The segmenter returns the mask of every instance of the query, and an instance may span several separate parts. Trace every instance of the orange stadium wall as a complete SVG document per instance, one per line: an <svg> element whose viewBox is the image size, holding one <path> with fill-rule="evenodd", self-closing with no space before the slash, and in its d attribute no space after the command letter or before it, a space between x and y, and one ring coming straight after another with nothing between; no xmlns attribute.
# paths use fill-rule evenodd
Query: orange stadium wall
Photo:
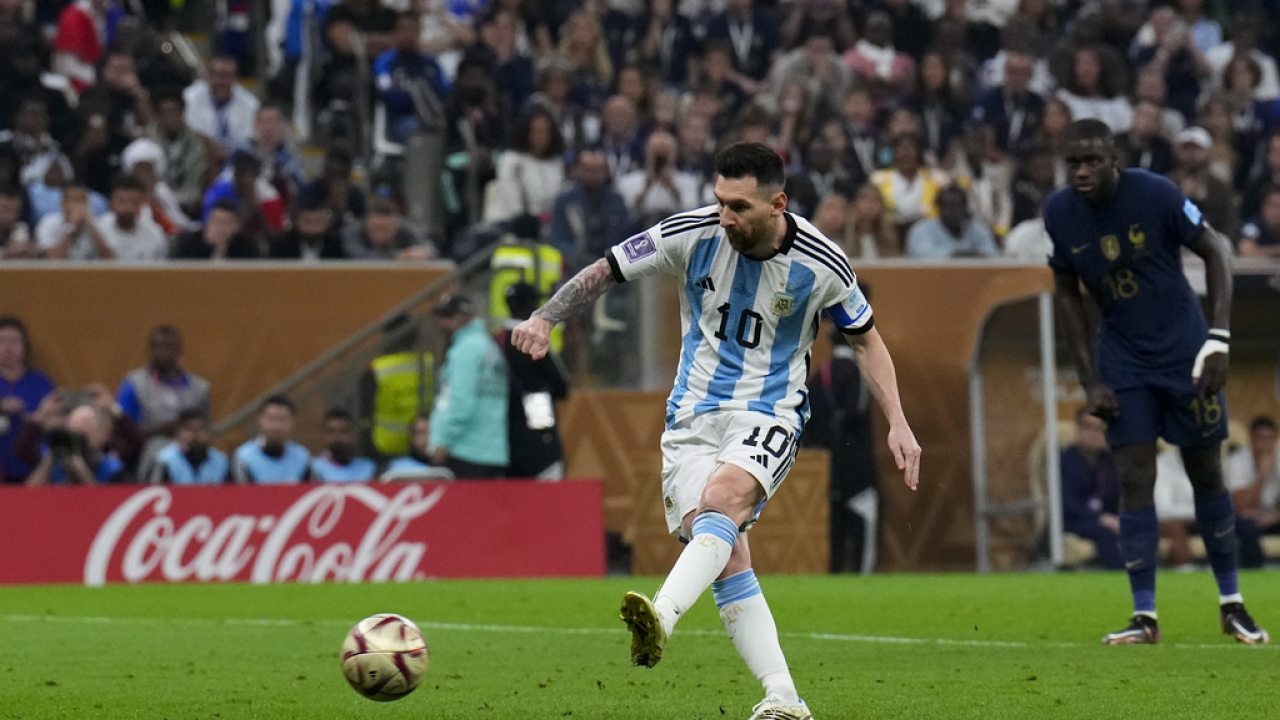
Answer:
<svg viewBox="0 0 1280 720"><path fill-rule="evenodd" d="M0 312L22 316L33 333L33 363L66 387L102 380L115 387L126 372L144 362L146 330L158 323L176 324L186 336L186 365L212 381L216 417L233 411L445 273L441 267L318 267L80 268L64 267L8 268L0 272ZM877 325L895 357L905 409L924 448L921 489L915 494L904 489L883 444L884 421L878 429L882 486L880 570L968 570L974 568L971 463L967 369L983 320L997 307L1052 289L1050 273L1038 267L962 265L952 266L883 265L859 269L860 279L872 287ZM603 480L605 524L633 545L634 571L647 574L665 571L680 546L666 535L660 500L658 439L661 434L665 392L584 391L573 394L562 410L569 476ZM797 462L786 485L754 533L753 552L765 572L823 572L827 564L827 459L822 452L805 452ZM988 406L1005 408L998 417L989 412L988 452L995 459L989 470L992 497L1025 495L1041 423L1027 374L1039 361L1028 353L1023 346L988 348L985 374ZM1276 308L1238 300L1229 400L1233 419L1244 423L1256 412L1276 412L1276 351L1271 345L1251 345L1243 338L1275 335ZM995 532L996 567L1019 567L1032 550L1016 539L1026 529L1017 525ZM659 341L665 371L673 372L678 342L678 314L664 311ZM1076 401L1065 375L1059 389L1060 417L1069 417ZM1011 332L1035 337L1034 313L1012 323ZM822 340L815 348L814 367L830 353ZM659 296L674 309L676 297L668 288Z"/></svg>

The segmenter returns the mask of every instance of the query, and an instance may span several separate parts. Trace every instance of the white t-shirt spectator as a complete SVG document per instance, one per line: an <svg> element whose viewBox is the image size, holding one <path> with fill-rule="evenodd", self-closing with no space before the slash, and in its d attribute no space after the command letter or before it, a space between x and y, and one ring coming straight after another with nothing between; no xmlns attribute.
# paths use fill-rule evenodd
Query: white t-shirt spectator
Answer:
<svg viewBox="0 0 1280 720"><path fill-rule="evenodd" d="M1067 105L1071 112L1073 120L1096 119L1106 123L1115 134L1128 132L1132 125L1132 107L1127 98L1120 96L1109 98L1080 96L1065 89L1058 89L1057 98Z"/></svg>
<svg viewBox="0 0 1280 720"><path fill-rule="evenodd" d="M238 145L247 143L253 138L254 120L261 103L253 94L238 84L233 87L231 99L220 108L215 105L207 82L201 79L185 89L182 95L186 103L185 122L193 129L213 138L229 150Z"/></svg>
<svg viewBox="0 0 1280 720"><path fill-rule="evenodd" d="M122 262L151 262L165 259L168 253L167 240L163 230L148 215L140 215L131 231L126 231L118 227L115 213L108 213L97 221L97 226L104 239L117 253L117 259Z"/></svg>
<svg viewBox="0 0 1280 720"><path fill-rule="evenodd" d="M1261 70L1260 82L1254 91L1254 100L1265 101L1280 99L1280 73L1277 69L1276 61L1270 56L1258 50L1250 50L1250 57L1257 62ZM1205 52L1205 58L1212 69L1211 80L1215 87L1219 87L1223 72L1236 53L1234 43L1229 40Z"/></svg>
<svg viewBox="0 0 1280 720"><path fill-rule="evenodd" d="M1232 452L1227 459L1224 469L1224 479L1227 489L1233 492L1250 487L1253 483L1257 472L1253 459L1251 449L1247 444ZM1264 481L1259 499L1258 508L1264 511L1272 511L1277 509L1277 505L1280 500L1280 450L1276 450L1276 461L1270 474Z"/></svg>
<svg viewBox="0 0 1280 720"><path fill-rule="evenodd" d="M57 246L70 229L61 212L47 215L40 220L36 227L36 240L37 246L41 252L47 252ZM82 261L98 259L98 254L89 231L85 227L73 241L68 252L67 260L76 261ZM100 227L100 218L89 221L94 223Z"/></svg>
<svg viewBox="0 0 1280 720"><path fill-rule="evenodd" d="M656 182L650 183L645 170L641 169L624 174L616 183L616 189L633 215L644 215L676 212L706 204L700 196L703 185L695 174L677 170L673 175L672 184L675 192L667 184Z"/></svg>

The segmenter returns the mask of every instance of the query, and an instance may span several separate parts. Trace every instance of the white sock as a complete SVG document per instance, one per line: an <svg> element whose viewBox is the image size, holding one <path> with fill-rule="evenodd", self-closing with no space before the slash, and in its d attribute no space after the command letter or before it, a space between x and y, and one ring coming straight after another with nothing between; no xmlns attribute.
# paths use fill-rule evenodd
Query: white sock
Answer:
<svg viewBox="0 0 1280 720"><path fill-rule="evenodd" d="M786 705L798 705L800 700L778 640L776 624L753 571L748 570L716 582L713 586L723 625L747 666L764 687L765 696Z"/></svg>
<svg viewBox="0 0 1280 720"><path fill-rule="evenodd" d="M1231 603L1243 603L1243 595L1239 593L1228 595L1220 595L1220 605L1223 605Z"/></svg>
<svg viewBox="0 0 1280 720"><path fill-rule="evenodd" d="M686 546L655 597L654 603L667 634L671 634L680 616L688 610L705 590L724 569L728 561L738 534L737 526L723 513L708 511L697 516L692 523L693 538Z"/></svg>

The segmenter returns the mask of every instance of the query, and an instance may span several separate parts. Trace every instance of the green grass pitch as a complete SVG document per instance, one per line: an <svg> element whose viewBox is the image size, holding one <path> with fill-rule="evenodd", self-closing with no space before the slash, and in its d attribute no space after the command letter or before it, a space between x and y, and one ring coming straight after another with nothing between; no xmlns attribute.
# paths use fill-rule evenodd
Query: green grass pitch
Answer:
<svg viewBox="0 0 1280 720"><path fill-rule="evenodd" d="M0 719L93 718L253 718L683 720L747 717L762 694L722 631L708 592L680 624L661 664L651 671L628 666L628 636L616 618L620 597L627 589L656 590L654 577L571 581L444 581L395 585L159 586L0 588ZM1111 573L762 578L798 687L819 720L855 718L1274 718L1279 716L1280 646L1253 648L1237 645L1219 631L1212 577L1205 573L1160 575L1162 646L1104 648L1099 637L1125 623L1129 608L1126 578ZM431 646L432 668L418 692L394 704L370 703L345 686L337 658L342 638L354 621L377 612L400 612L420 622ZM1280 630L1280 573L1245 573L1241 584L1259 623Z"/></svg>

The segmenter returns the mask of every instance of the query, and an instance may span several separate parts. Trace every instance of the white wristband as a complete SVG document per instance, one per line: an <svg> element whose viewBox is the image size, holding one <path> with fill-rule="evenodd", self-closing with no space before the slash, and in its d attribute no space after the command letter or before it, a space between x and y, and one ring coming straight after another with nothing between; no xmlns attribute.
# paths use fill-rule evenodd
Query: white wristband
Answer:
<svg viewBox="0 0 1280 720"><path fill-rule="evenodd" d="M1192 380L1198 382L1201 376L1205 359L1211 355L1220 353L1226 355L1229 353L1229 346L1226 342L1210 337L1204 344L1197 355L1194 362L1192 372Z"/></svg>

